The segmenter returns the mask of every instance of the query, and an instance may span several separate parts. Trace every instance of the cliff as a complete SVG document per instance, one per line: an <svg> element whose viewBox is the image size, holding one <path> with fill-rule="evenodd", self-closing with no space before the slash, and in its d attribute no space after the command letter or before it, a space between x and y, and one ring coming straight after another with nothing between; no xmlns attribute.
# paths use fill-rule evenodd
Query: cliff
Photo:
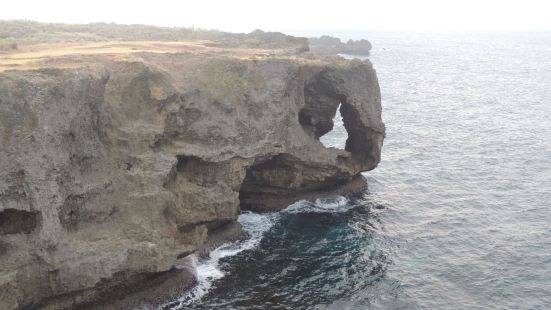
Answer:
<svg viewBox="0 0 551 310"><path fill-rule="evenodd" d="M359 173L375 168L379 161L385 128L381 120L381 98L375 71L368 61L302 56L288 51L245 49L224 49L194 43L168 44L144 42L88 46L63 45L34 47L19 46L19 55L0 59L0 100L0 308L119 307L148 303L153 304L176 294L194 282L189 270L177 268L181 259L208 246L209 242L222 242L229 232L236 238L240 233L235 221L241 210L261 211L282 209L294 199L345 186L351 181L357 182ZM339 105L348 135L345 150L324 148L318 138L332 129L332 120ZM145 289L154 290L131 301L121 298ZM61 51L52 56L43 56L51 50Z"/></svg>

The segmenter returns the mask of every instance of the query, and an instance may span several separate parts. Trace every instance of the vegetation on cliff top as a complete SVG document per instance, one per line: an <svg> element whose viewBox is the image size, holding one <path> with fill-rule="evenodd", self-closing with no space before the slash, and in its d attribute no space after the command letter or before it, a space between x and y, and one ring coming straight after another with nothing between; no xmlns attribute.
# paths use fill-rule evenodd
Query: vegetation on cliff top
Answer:
<svg viewBox="0 0 551 310"><path fill-rule="evenodd" d="M189 41L208 40L212 46L229 47L262 48L295 48L299 51L308 51L308 39L289 36L279 32L267 32L256 30L248 34L240 33L231 33L214 30L208 30L196 28L170 27L162 27L143 25L126 25L102 23L78 24L42 23L31 21L13 20L15 21L0 21L0 49L11 47L15 44L58 43L77 42L124 41Z"/></svg>
<svg viewBox="0 0 551 310"><path fill-rule="evenodd" d="M125 60L136 59L133 55L140 53L181 53L206 54L211 53L233 57L255 59L266 57L292 57L295 61L304 62L329 61L338 66L349 63L338 57L332 58L318 57L318 55L328 56L342 53L364 55L369 54L372 45L367 40L349 41L345 44L338 38L323 36L319 38L308 38L290 36L279 32L267 32L256 30L250 33L231 33L214 30L191 28L161 27L142 25L127 25L100 23L82 24L42 23L22 20L0 21L0 73L9 70L25 70L49 67L75 67L99 62L103 59ZM309 51L313 53L303 53Z"/></svg>

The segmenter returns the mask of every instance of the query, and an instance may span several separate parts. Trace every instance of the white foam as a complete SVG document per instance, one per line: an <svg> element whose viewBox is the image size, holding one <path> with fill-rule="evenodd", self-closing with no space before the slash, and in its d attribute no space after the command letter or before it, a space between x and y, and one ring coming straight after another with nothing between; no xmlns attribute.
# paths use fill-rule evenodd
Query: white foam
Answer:
<svg viewBox="0 0 551 310"><path fill-rule="evenodd" d="M341 196L337 196L332 198L322 198L316 199L315 203L310 202L302 200L295 203L283 210L283 212L288 213L323 213L344 212L350 209L348 205L349 200L345 197Z"/></svg>
<svg viewBox="0 0 551 310"><path fill-rule="evenodd" d="M231 243L224 244L209 253L209 257L205 259L200 260L194 255L191 257L192 261L192 267L196 270L197 285L178 300L179 304L176 308L181 309L193 303L200 301L202 297L206 295L212 286L214 281L224 277L224 273L220 268L220 261L222 258L235 255L245 250L253 249L259 244L263 237L264 233L268 231L276 223L283 213L310 213L333 212L343 212L349 210L348 199L342 196L338 196L333 198L322 198L318 199L313 203L306 201L300 201L291 205L279 213L274 213L258 214L250 212L243 213L238 217L238 221L244 230L249 235L248 239Z"/></svg>
<svg viewBox="0 0 551 310"><path fill-rule="evenodd" d="M248 212L240 215L238 221L249 236L247 240L224 244L209 253L208 259L198 260L196 255L192 255L192 262L194 268L195 268L197 280L197 285L178 300L179 304L178 309L182 308L200 300L210 289L214 281L224 277L224 273L220 268L220 259L226 257L235 255L245 250L252 249L258 245L262 239L264 233L270 229L274 224L278 214L273 213L269 214L257 214Z"/></svg>

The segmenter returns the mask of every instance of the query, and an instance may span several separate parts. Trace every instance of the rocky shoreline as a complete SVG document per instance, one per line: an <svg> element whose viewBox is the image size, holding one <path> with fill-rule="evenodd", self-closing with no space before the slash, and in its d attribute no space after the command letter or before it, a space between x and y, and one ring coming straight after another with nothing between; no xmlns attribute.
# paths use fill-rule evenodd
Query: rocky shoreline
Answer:
<svg viewBox="0 0 551 310"><path fill-rule="evenodd" d="M375 168L379 161L385 130L381 117L381 99L376 74L369 61L314 56L293 44L305 41L283 37L289 46L268 49L225 47L195 42L123 42L80 46L57 43L41 47L18 45L18 57L0 58L0 153L0 309L112 308L123 309L146 305L157 306L177 296L196 282L191 268L179 268L189 255L205 255L218 245L245 237L236 220L241 210L268 211L281 210L297 199L311 199L330 193L351 194L367 186L360 173ZM339 106L348 135L345 150L324 147L318 139L333 128L332 120ZM270 39L257 32L258 43ZM51 50L56 50L56 56L41 57Z"/></svg>

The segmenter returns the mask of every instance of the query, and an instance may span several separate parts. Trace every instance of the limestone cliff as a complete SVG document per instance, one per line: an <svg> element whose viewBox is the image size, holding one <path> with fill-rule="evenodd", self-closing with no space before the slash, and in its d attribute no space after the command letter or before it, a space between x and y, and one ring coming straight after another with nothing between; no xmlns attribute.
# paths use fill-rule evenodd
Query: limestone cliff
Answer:
<svg viewBox="0 0 551 310"><path fill-rule="evenodd" d="M200 249L216 230L233 225L241 209L260 211L280 209L302 194L314 193L343 185L363 171L372 169L378 164L385 131L381 118L381 98L375 71L369 61L315 58L296 56L246 57L211 51L202 54L142 52L129 59L110 57L88 59L85 65L49 66L34 70L4 71L0 78L0 309L19 308L93 306L112 297L113 292L131 292L142 285L163 285L171 281L191 281L188 275L175 268L178 259ZM332 120L339 105L349 137L344 150L326 149L318 138L332 129Z"/></svg>

